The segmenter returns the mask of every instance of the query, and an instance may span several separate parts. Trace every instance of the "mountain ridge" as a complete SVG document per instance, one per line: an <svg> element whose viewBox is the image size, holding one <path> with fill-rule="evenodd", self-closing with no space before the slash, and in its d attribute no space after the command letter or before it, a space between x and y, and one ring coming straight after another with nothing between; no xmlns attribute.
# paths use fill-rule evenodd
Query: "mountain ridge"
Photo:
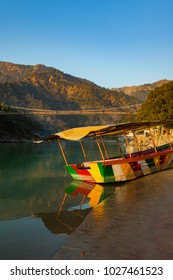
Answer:
<svg viewBox="0 0 173 280"><path fill-rule="evenodd" d="M41 64L35 65L35 66L15 64L7 62L0 62L0 102L4 101L9 105L22 106L30 104L32 109L41 105L40 109L84 109L96 107L96 108L108 106L109 107L128 105L136 103L136 99L132 97L119 92L115 90L114 91L101 87L90 81L67 74L55 68L46 66Z"/></svg>
<svg viewBox="0 0 173 280"><path fill-rule="evenodd" d="M8 106L26 107L36 109L61 110L89 109L108 108L113 108L117 106L124 106L136 103L136 99L127 95L101 87L88 80L72 76L52 67L48 67L42 64L38 64L34 66L30 65L15 64L10 62L0 62L0 104L3 104L2 108ZM1 116L1 125L0 127L1 133L0 137L2 141L25 138L23 139L32 139L36 135L44 136L53 132L70 128L75 126L96 125L100 124L115 123L120 118L114 115L104 116L100 115L96 116L87 116L83 115L77 116L20 116Z"/></svg>
<svg viewBox="0 0 173 280"><path fill-rule="evenodd" d="M126 86L118 88L112 88L112 90L115 90L125 94L131 96L135 97L137 100L141 102L145 102L147 98L149 93L156 88L162 86L164 84L168 83L173 80L162 79L152 83L146 83L142 85Z"/></svg>
<svg viewBox="0 0 173 280"><path fill-rule="evenodd" d="M128 87L124 87L115 89L108 89L101 87L90 81L67 74L53 67L48 67L42 64L32 65L15 64L11 62L0 62L0 104L6 105L10 106L25 107L36 109L61 110L100 109L104 108L112 110L116 108L125 106L126 110L133 110L128 106L144 102L139 97L139 86L135 86L132 94L132 88ZM11 116L1 116L1 124L0 128L1 132L0 139L5 141L11 137L11 139L30 139L37 135L46 135L53 132L79 126L95 125L99 125L129 121L133 121L135 117L127 115L122 117L112 114L106 116L104 115L87 116L83 115L77 116L22 116L17 117ZM160 82L156 80L153 86L159 86ZM149 93L145 91L145 96ZM143 90L144 85L140 86ZM150 86L147 89L149 92Z"/></svg>

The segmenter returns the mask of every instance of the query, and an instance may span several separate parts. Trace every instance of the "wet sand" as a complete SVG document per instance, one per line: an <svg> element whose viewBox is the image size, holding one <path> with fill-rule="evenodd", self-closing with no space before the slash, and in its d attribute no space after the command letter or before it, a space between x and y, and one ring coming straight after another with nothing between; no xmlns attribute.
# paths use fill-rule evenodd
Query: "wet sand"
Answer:
<svg viewBox="0 0 173 280"><path fill-rule="evenodd" d="M88 259L99 260L103 259L108 260L139 260L157 260L162 259L164 260L173 259L173 170L168 170L128 182L121 186L116 188L114 194L95 207L88 215L80 226L74 233L69 236L64 246L56 252L52 259L73 260L86 260Z"/></svg>

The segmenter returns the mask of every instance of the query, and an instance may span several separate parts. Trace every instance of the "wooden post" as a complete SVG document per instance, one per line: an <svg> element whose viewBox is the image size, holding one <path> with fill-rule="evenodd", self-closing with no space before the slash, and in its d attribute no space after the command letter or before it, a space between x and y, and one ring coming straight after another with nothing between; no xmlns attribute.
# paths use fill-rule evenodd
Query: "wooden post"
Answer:
<svg viewBox="0 0 173 280"><path fill-rule="evenodd" d="M154 139L150 128L149 129L149 130L152 141L154 148L155 152L157 152L157 151Z"/></svg>
<svg viewBox="0 0 173 280"><path fill-rule="evenodd" d="M120 144L118 135L115 135L115 136L118 146L121 156L124 158L124 156L122 152Z"/></svg>
<svg viewBox="0 0 173 280"><path fill-rule="evenodd" d="M170 137L169 136L167 127L165 126L166 133L169 144L171 149L173 149L172 145L171 144Z"/></svg>
<svg viewBox="0 0 173 280"><path fill-rule="evenodd" d="M140 146L137 138L134 131L132 131L134 137L135 143L136 146L138 151L140 151Z"/></svg>
<svg viewBox="0 0 173 280"><path fill-rule="evenodd" d="M58 137L58 141L61 152L64 159L66 165L68 165L68 163L65 155L64 150L62 146L62 144L59 138Z"/></svg>
<svg viewBox="0 0 173 280"><path fill-rule="evenodd" d="M130 157L131 159L132 156L129 143L127 137L126 133L127 135L126 130L124 130L124 134L126 139L126 143Z"/></svg>
<svg viewBox="0 0 173 280"><path fill-rule="evenodd" d="M101 156L103 160L105 160L101 147L96 135L95 133L96 144L97 143L99 151L100 151Z"/></svg>
<svg viewBox="0 0 173 280"><path fill-rule="evenodd" d="M86 154L82 141L80 139L80 145L84 156L86 163L88 161L87 158Z"/></svg>
<svg viewBox="0 0 173 280"><path fill-rule="evenodd" d="M107 160L109 158L107 150L102 136L100 133L100 136L104 150Z"/></svg>

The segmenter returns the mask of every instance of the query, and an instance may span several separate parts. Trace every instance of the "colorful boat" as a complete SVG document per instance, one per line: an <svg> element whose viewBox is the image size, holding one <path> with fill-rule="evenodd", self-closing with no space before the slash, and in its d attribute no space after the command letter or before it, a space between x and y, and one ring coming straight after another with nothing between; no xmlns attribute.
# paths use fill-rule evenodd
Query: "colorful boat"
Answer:
<svg viewBox="0 0 173 280"><path fill-rule="evenodd" d="M106 183L127 181L160 171L172 168L173 166L173 152L172 129L173 121L170 121L165 122L140 122L126 123L114 125L97 126L79 127L70 129L50 135L44 141L58 140L59 145L66 165L65 166L66 170L70 173L74 180L97 183ZM69 164L61 140L78 141L84 156L84 162L76 163ZM84 146L86 138L92 138L97 144L100 154L100 158L93 161L89 161ZM110 141L115 141L115 148L119 151L119 155L111 156L110 158L106 144L106 138ZM122 152L124 147L126 148L126 152Z"/></svg>

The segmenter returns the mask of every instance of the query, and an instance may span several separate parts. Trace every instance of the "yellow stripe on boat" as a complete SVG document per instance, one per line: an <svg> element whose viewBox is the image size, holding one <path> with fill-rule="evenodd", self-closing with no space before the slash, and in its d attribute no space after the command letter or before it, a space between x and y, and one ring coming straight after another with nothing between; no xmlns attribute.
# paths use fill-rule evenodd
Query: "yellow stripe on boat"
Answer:
<svg viewBox="0 0 173 280"><path fill-rule="evenodd" d="M93 163L90 163L90 168L92 168L88 170L90 174L91 174L95 181L95 182L99 183L103 183L104 182L104 178L101 173L98 163L95 162L91 162Z"/></svg>
<svg viewBox="0 0 173 280"><path fill-rule="evenodd" d="M121 164L121 167L123 171L124 175L127 181L128 180L135 179L136 177L134 172L131 167L129 163L123 163L125 164Z"/></svg>

